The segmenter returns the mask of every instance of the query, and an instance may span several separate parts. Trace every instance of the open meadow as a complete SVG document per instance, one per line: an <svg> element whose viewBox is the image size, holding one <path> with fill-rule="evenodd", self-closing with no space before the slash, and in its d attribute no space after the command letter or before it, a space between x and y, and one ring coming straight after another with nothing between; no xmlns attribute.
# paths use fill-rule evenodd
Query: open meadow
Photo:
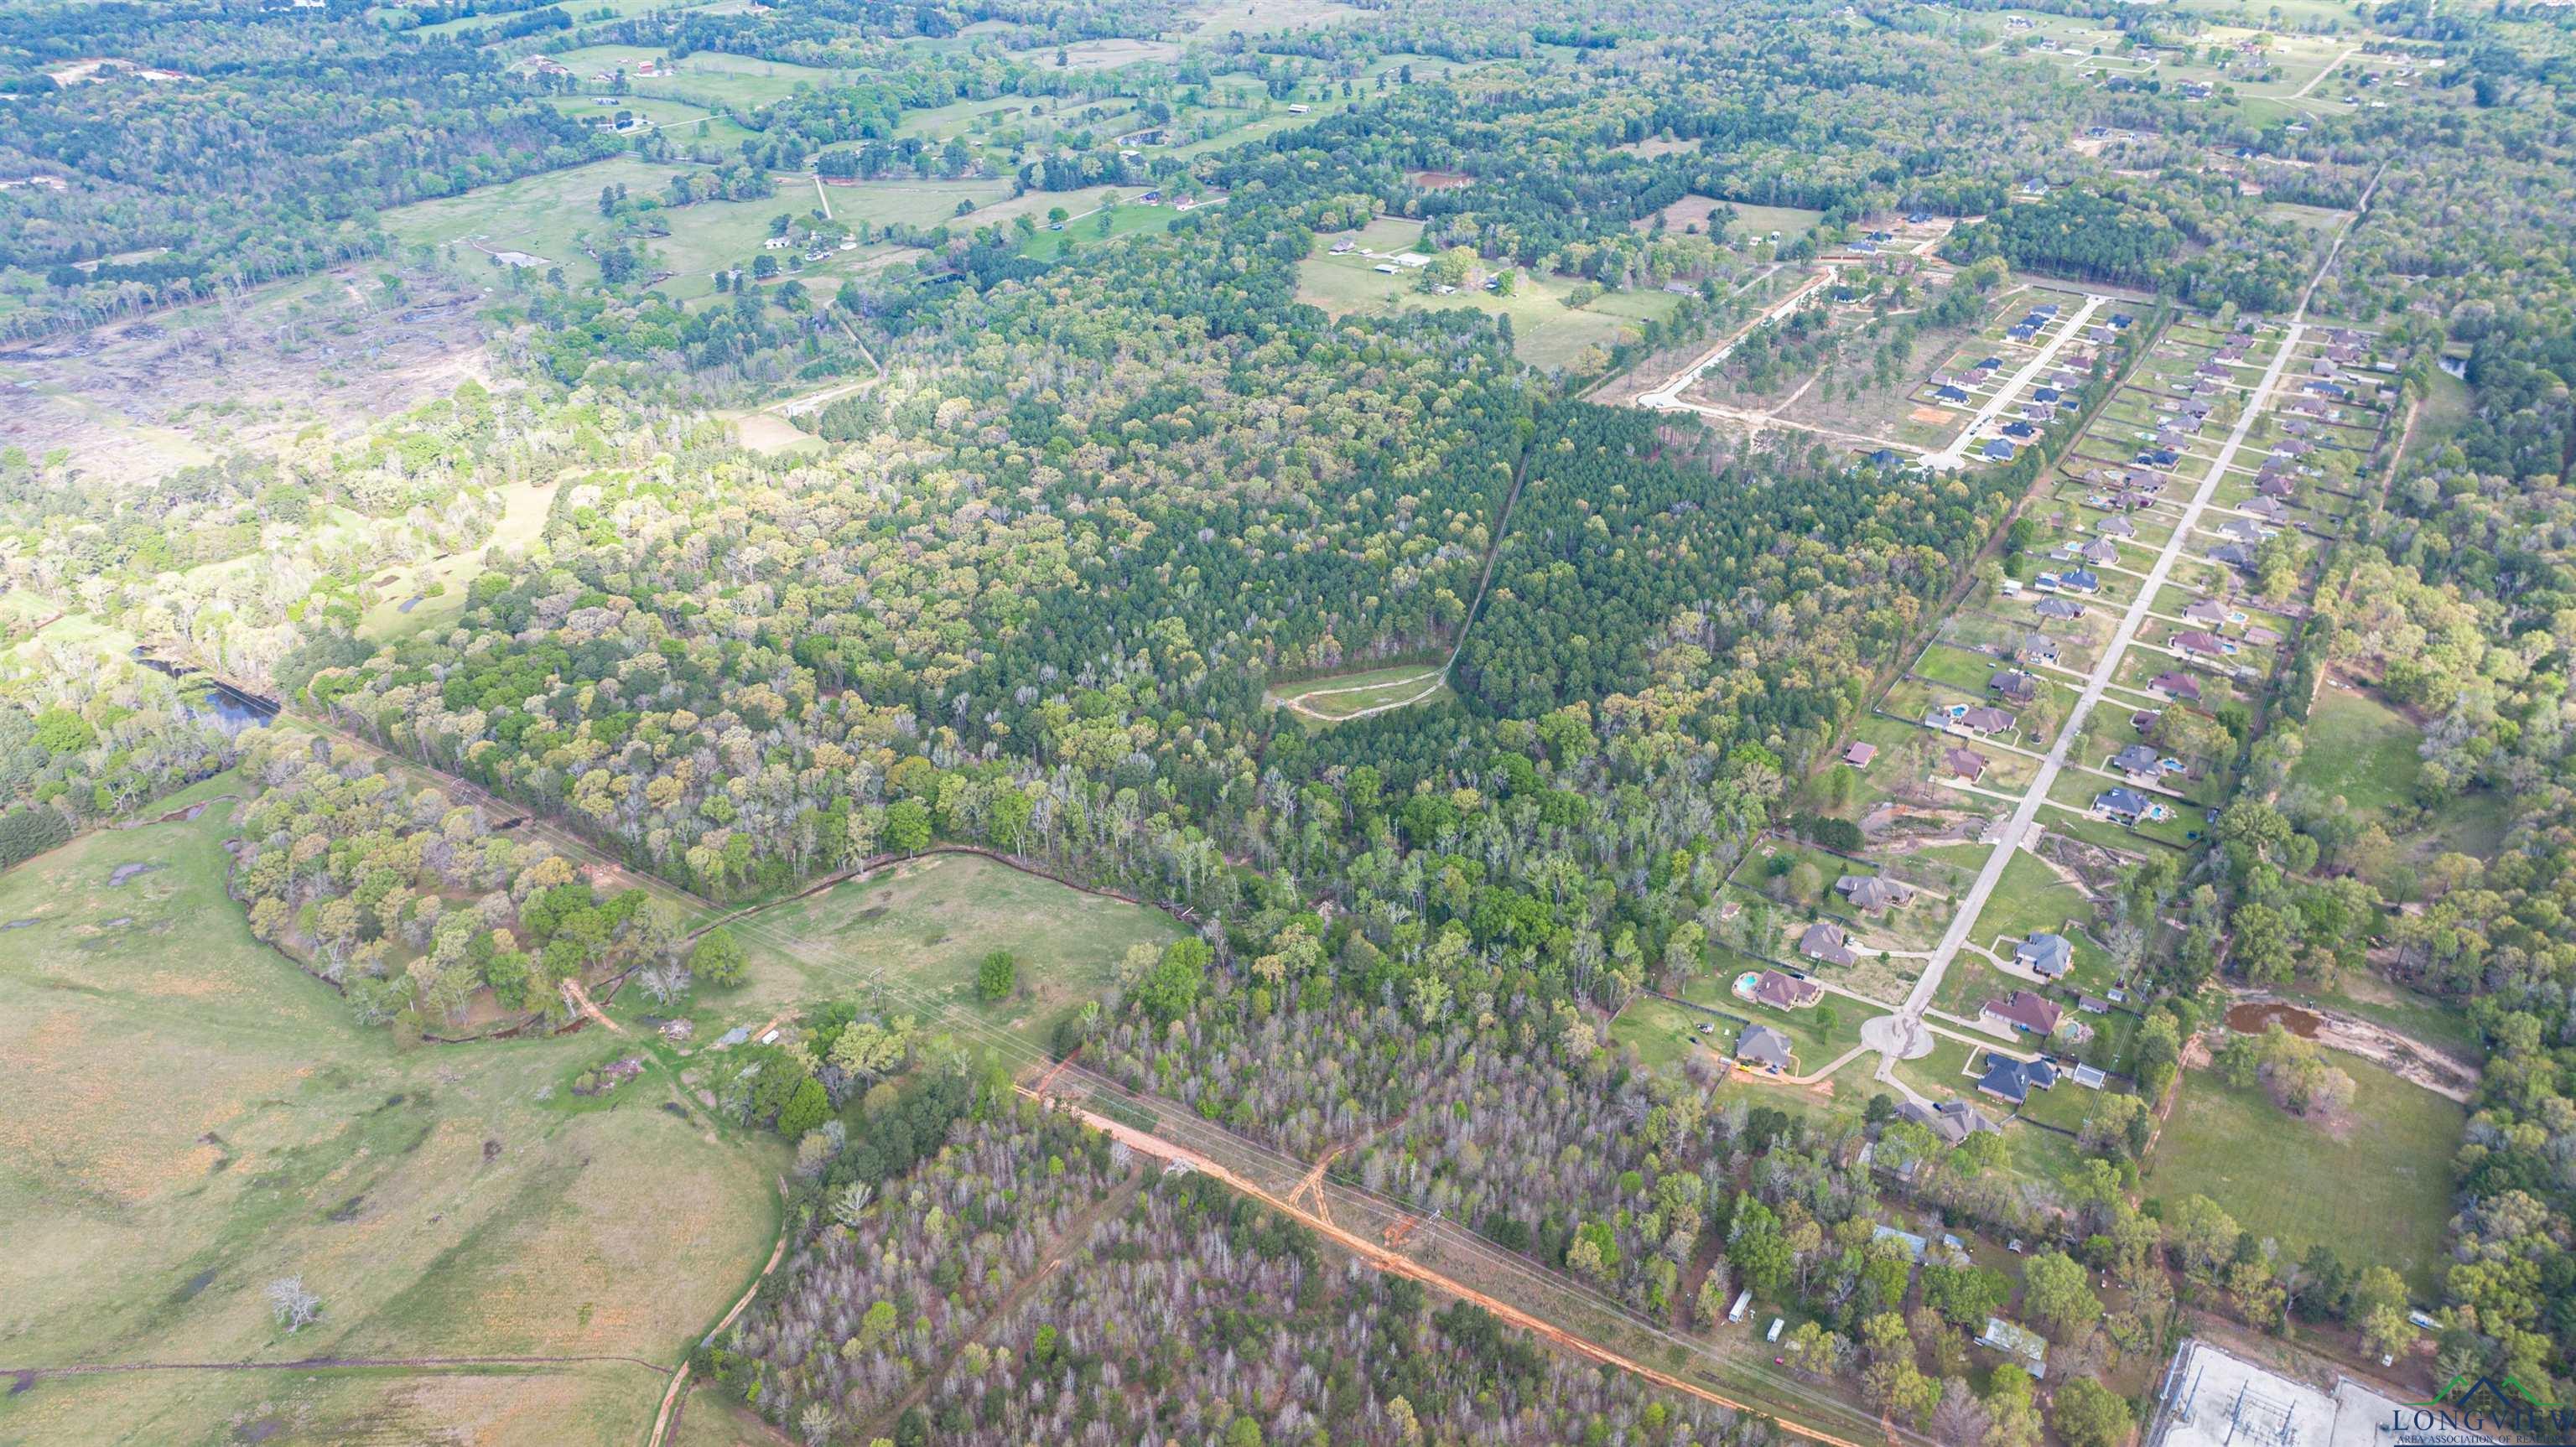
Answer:
<svg viewBox="0 0 2576 1447"><path fill-rule="evenodd" d="M2465 1125L2461 1107L2354 1056L2335 1052L2329 1061L2352 1077L2358 1090L2345 1120L2324 1125L2290 1116L2273 1105L2259 1087L2231 1088L2209 1070L2188 1071L2145 1178L2146 1194L2170 1203L2193 1193L2208 1196L2258 1237L2274 1240L2291 1261L2319 1243L2330 1246L2349 1262L2390 1265L2420 1294L2433 1295L2451 1203L2450 1164Z"/></svg>
<svg viewBox="0 0 2576 1447"><path fill-rule="evenodd" d="M724 1002L730 1015L748 1018L800 1001L857 997L880 987L887 1007L940 1029L940 1017L953 1008L961 1021L1007 1032L1032 1046L1044 1047L1057 1020L1114 987L1118 965L1131 945L1161 946L1180 934L1179 925L1157 910L1074 889L978 855L936 854L888 866L877 873L765 911L733 929L753 956L753 981ZM1019 963L1020 992L999 1004L987 1004L974 994L976 964L995 949L1011 953Z"/></svg>
<svg viewBox="0 0 2576 1447"><path fill-rule="evenodd" d="M671 1364L755 1271L778 1227L771 1184L784 1152L719 1127L652 1070L608 1098L578 1098L569 1082L622 1049L599 1032L461 1047L402 1046L386 1029L360 1027L332 989L254 940L222 887L232 779L221 776L168 802L209 804L199 819L91 835L0 875L0 1091L0 1216L14 1223L0 1265L0 1360L14 1366L516 1356L547 1359L509 1367L390 1365L36 1378L0 1400L0 1439L31 1442L414 1441L470 1423L492 1439L595 1441L640 1437ZM269 1283L291 1276L322 1300L319 1319L289 1336L270 1315Z"/></svg>

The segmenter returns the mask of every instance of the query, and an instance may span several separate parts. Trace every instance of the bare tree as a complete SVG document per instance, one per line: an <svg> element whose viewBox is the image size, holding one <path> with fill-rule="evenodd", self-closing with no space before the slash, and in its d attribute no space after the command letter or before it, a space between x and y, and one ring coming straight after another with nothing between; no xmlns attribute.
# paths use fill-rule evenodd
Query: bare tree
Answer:
<svg viewBox="0 0 2576 1447"><path fill-rule="evenodd" d="M321 1299L306 1289L298 1276L275 1279L268 1285L267 1294L275 1319L291 1334L318 1319L321 1309Z"/></svg>

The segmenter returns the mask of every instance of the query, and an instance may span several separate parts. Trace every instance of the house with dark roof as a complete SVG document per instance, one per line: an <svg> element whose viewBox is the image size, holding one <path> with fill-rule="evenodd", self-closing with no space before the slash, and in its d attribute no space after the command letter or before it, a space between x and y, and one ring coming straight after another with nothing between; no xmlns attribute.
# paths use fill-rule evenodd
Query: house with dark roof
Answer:
<svg viewBox="0 0 2576 1447"><path fill-rule="evenodd" d="M1958 386L1952 385L1943 385L1935 388L1934 395L1936 400L1953 403L1964 403L1970 400L1969 394Z"/></svg>
<svg viewBox="0 0 2576 1447"><path fill-rule="evenodd" d="M2086 614L2086 606L2070 599L2052 596L2039 599L2035 605L2035 611L2041 617L2065 620L2081 618Z"/></svg>
<svg viewBox="0 0 2576 1447"><path fill-rule="evenodd" d="M1808 927L1799 938L1799 952L1806 957L1825 963L1848 966L1857 962L1857 955L1849 946L1845 932L1839 925L1821 921Z"/></svg>
<svg viewBox="0 0 2576 1447"><path fill-rule="evenodd" d="M2161 756L2152 747L2133 743L2122 748L2112 757L2111 764L2134 780L2150 781L2161 777L2163 772Z"/></svg>
<svg viewBox="0 0 2576 1447"><path fill-rule="evenodd" d="M1982 1093L2017 1106L2025 1103L2032 1091L2052 1088L2057 1078L2055 1067L2045 1060L2023 1061L1999 1055L1990 1055L1987 1070L1977 1083L1977 1089Z"/></svg>
<svg viewBox="0 0 2576 1447"><path fill-rule="evenodd" d="M2015 450L2010 442L1999 438L1988 441L1981 450L1981 455L1989 460L2000 461L2011 461L2015 454Z"/></svg>
<svg viewBox="0 0 2576 1447"><path fill-rule="evenodd" d="M2046 1037L2053 1035L2062 1019L2062 1007L2042 996L2027 990L2016 990L2002 1001L1988 999L1982 1004L1981 1013L1996 1022L2014 1029Z"/></svg>
<svg viewBox="0 0 2576 1447"><path fill-rule="evenodd" d="M2000 429L2005 437L2017 441L2025 441L2037 435L2037 429L2025 421L2016 420L2007 424Z"/></svg>
<svg viewBox="0 0 2576 1447"><path fill-rule="evenodd" d="M1914 890L1900 882L1874 875L1846 875L1839 877L1834 889L1854 907L1865 912L1876 913L1903 907L1912 901Z"/></svg>
<svg viewBox="0 0 2576 1447"><path fill-rule="evenodd" d="M2233 652L2232 646L2216 635L2205 630L2194 629L2177 632L2172 639L2172 646L2178 651L2197 656L2211 658L2226 657Z"/></svg>
<svg viewBox="0 0 2576 1447"><path fill-rule="evenodd" d="M2156 807L2152 801L2138 791L2125 787L2116 787L2100 792L2092 802L2095 811L2116 822L2126 825L2134 825Z"/></svg>
<svg viewBox="0 0 2576 1447"><path fill-rule="evenodd" d="M2169 671L2157 675L2149 684L2149 691L2170 699L2197 702L2201 699L2201 690L2197 681L2184 674Z"/></svg>
<svg viewBox="0 0 2576 1447"><path fill-rule="evenodd" d="M2015 731L2017 722L2013 715L2003 710L1986 705L1976 705L1966 709L1955 718L1954 723L1974 734L1987 735Z"/></svg>
<svg viewBox="0 0 2576 1447"><path fill-rule="evenodd" d="M2066 973L2071 966L2072 943L2060 934L2049 932L2035 932L2016 946L2015 963L2047 979L2053 979Z"/></svg>
<svg viewBox="0 0 2576 1447"><path fill-rule="evenodd" d="M1823 993L1821 986L1812 981L1777 970L1765 970L1751 992L1756 1002L1775 1008L1789 1010L1811 1007L1819 1001Z"/></svg>
<svg viewBox="0 0 2576 1447"><path fill-rule="evenodd" d="M1974 784L1979 781L1988 766L1988 759L1974 751L1961 748L1951 748L1944 754L1944 766L1950 775Z"/></svg>
<svg viewBox="0 0 2576 1447"><path fill-rule="evenodd" d="M2057 576L2057 586L2063 590L2087 594L2098 592L2100 588L2100 579L2089 569L2069 569Z"/></svg>
<svg viewBox="0 0 2576 1447"><path fill-rule="evenodd" d="M2032 401L2040 403L2054 403L2062 399L2063 394L2061 390L2055 387L2043 385L2033 390Z"/></svg>
<svg viewBox="0 0 2576 1447"><path fill-rule="evenodd" d="M2223 565L2249 571L2256 566L2256 557L2251 549L2238 542L2226 542L2211 548L2207 556L2210 561Z"/></svg>
<svg viewBox="0 0 2576 1447"><path fill-rule="evenodd" d="M2014 704L2025 704L2036 700L2040 687L2031 675L2017 669L1999 670L1991 675L1987 687L1990 692Z"/></svg>
<svg viewBox="0 0 2576 1447"><path fill-rule="evenodd" d="M1923 1126L1944 1144L1955 1147L1973 1135L1981 1133L2001 1133L2001 1127L1963 1100L1953 1099L1928 1108L1911 1100L1898 1108L1899 1117Z"/></svg>
<svg viewBox="0 0 2576 1447"><path fill-rule="evenodd" d="M1776 1073L1786 1073L1792 1068L1793 1050L1792 1042L1783 1032L1765 1025L1756 1024L1746 1027L1736 1044L1735 1058L1741 1066L1764 1069Z"/></svg>

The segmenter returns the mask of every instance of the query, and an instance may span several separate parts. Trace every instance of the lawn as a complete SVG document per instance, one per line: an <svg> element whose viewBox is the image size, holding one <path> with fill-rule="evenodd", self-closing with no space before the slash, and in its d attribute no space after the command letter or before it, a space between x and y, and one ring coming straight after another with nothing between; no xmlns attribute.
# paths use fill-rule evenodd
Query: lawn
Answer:
<svg viewBox="0 0 2576 1447"><path fill-rule="evenodd" d="M674 1362L756 1269L778 1227L772 1182L785 1153L705 1118L657 1069L595 1103L569 1095L571 1077L622 1049L598 1033L461 1047L400 1047L389 1030L360 1028L332 990L253 940L221 888L230 805L217 801L197 821L92 835L0 875L0 920L36 922L8 933L0 967L0 1218L13 1223L0 1271L0 1357L18 1365L129 1360L279 1361L310 1356L621 1355ZM635 1365L561 1370L157 1374L41 1382L0 1399L0 1440L49 1442L255 1440L292 1427L298 1440L426 1440L464 1420L513 1422L512 1434L580 1442L641 1437L663 1378ZM320 1321L289 1338L272 1323L266 1285L296 1275L323 1300ZM226 775L172 802L211 801L240 787ZM165 866L111 888L107 876L124 862Z"/></svg>
<svg viewBox="0 0 2576 1447"><path fill-rule="evenodd" d="M2463 1135L2464 1113L2459 1106L2350 1055L2332 1054L2329 1061L2352 1076L2358 1088L2349 1124L2333 1130L2284 1114L2256 1088L2231 1089L2209 1071L2189 1071L2146 1178L2146 1191L2170 1203L2195 1192L2215 1200L2245 1228L2277 1242L2285 1258L2295 1260L2314 1244L2329 1244L2352 1267L2385 1263L2401 1273L2420 1297L2432 1296L2446 1222L2452 1213L2450 1161Z"/></svg>
<svg viewBox="0 0 2576 1447"><path fill-rule="evenodd" d="M492 534L481 546L414 565L406 565L368 574L371 579L391 576L396 580L380 590L380 601L364 614L358 631L367 638L383 640L452 625L464 611L468 587L484 568L484 553L490 547L524 551L542 533L556 491L525 478L504 485L504 511ZM428 596L425 590L434 584L445 587L437 596Z"/></svg>
<svg viewBox="0 0 2576 1447"><path fill-rule="evenodd" d="M735 929L753 956L754 979L732 1006L733 1018L753 1023L781 1005L824 998L851 998L880 983L890 1006L911 1011L927 1024L953 1010L970 1025L1008 1032L1031 1046L1044 1046L1058 1018L1113 988L1119 962L1134 943L1160 946L1180 933L1179 925L1157 910L1079 891L976 855L931 855L769 910ZM977 962L996 949L1014 954L1020 965L1020 995L996 1006L973 995Z"/></svg>

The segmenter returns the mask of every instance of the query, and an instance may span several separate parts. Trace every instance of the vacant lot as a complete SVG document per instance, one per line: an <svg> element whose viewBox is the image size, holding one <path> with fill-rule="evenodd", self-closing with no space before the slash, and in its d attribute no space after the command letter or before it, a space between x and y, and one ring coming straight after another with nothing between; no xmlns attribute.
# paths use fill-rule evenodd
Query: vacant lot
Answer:
<svg viewBox="0 0 2576 1447"><path fill-rule="evenodd" d="M2291 772L2291 783L2346 802L2356 813L2369 818L2408 801L2419 769L2420 730L2401 714L2365 694L2331 686L2319 694L2306 727L2306 749Z"/></svg>
<svg viewBox="0 0 2576 1447"><path fill-rule="evenodd" d="M931 855L763 913L735 930L754 954L755 979L743 996L727 999L728 1008L745 1019L761 1018L772 1006L825 998L850 998L881 986L888 1004L931 1022L953 1008L967 1021L1011 1032L1031 1044L1044 1045L1059 1017L1112 989L1120 960L1134 943L1160 946L1181 932L1177 924L1158 910L1086 893L975 855ZM972 990L977 963L993 950L1009 951L1020 963L1021 995L997 1005L984 1004Z"/></svg>
<svg viewBox="0 0 2576 1447"><path fill-rule="evenodd" d="M2352 1266L2387 1264L2405 1276L2418 1295L2430 1296L2450 1208L2450 1161L2460 1141L2465 1117L2459 1106L2349 1055L2335 1054L2331 1062L2351 1075L2358 1088L2348 1123L2330 1128L2285 1115L2256 1088L2232 1090L2207 1071L2189 1072L2146 1179L2146 1192L2169 1202L2197 1192L2219 1203L2246 1229L2277 1241L2285 1258L2296 1260L2315 1244L2327 1244Z"/></svg>
<svg viewBox="0 0 2576 1447"><path fill-rule="evenodd" d="M0 1256L0 1358L13 1364L488 1355L625 1356L671 1363L757 1267L778 1225L768 1182L784 1162L777 1146L746 1144L674 1099L658 1071L600 1102L572 1097L567 1082L619 1049L598 1033L469 1047L401 1048L387 1030L358 1028L334 992L253 940L221 888L229 805L218 803L196 821L92 836L0 875L0 921L35 921L8 934L0 967L0 1218L12 1222L10 1250ZM205 1373L47 1381L0 1399L0 1438L23 1441L202 1441L273 1418L259 1436L417 1441L462 1423L510 1440L604 1440L635 1435L663 1381L645 1366L607 1364L507 1372ZM268 1314L267 1283L289 1275L323 1298L321 1320L289 1338ZM111 871L130 862L163 866L111 887ZM238 787L225 777L181 797L207 800Z"/></svg>

